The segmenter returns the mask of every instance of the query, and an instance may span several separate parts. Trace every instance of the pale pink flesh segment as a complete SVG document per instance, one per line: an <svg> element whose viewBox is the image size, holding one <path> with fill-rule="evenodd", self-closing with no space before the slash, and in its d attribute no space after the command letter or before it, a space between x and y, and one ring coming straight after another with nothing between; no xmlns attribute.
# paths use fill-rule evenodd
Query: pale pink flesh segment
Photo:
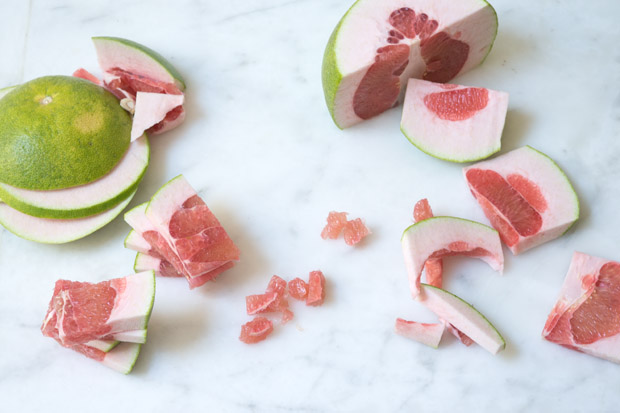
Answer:
<svg viewBox="0 0 620 413"><path fill-rule="evenodd" d="M422 221L407 229L403 235L401 242L410 284L412 295L415 299L420 293L420 278L426 262L435 252L445 249L454 251L452 246L464 243L469 247L467 251L455 251L455 255L462 255L468 251L480 248L488 252L488 255L476 257L487 263L495 270L501 273L503 269L503 253L498 233L491 228L473 221L450 217L437 217Z"/></svg>
<svg viewBox="0 0 620 413"><path fill-rule="evenodd" d="M579 205L577 197L568 179L555 163L549 158L529 146L525 146L492 159L480 162L463 169L464 177L470 169L492 170L506 179L509 175L516 174L525 178L537 186L548 207L543 211L538 211L542 219L542 226L536 234L525 237L518 234L519 238L516 244L507 247L516 255L541 244L552 240L562 235L576 220L579 214ZM497 208L493 207L496 214L507 220ZM472 192L477 198L481 195L470 185Z"/></svg>
<svg viewBox="0 0 620 413"><path fill-rule="evenodd" d="M102 86L102 81L94 75L83 68L80 68L75 71L72 75L74 77L83 78L81 79L87 80L97 85Z"/></svg>
<svg viewBox="0 0 620 413"><path fill-rule="evenodd" d="M135 109L131 133L131 139L132 141L140 137L147 129L163 120L168 112L178 106L182 106L184 102L184 95L178 95L157 93L141 92L137 92L135 104Z"/></svg>
<svg viewBox="0 0 620 413"><path fill-rule="evenodd" d="M417 79L409 79L403 109L401 128L404 134L422 150L440 158L459 161L464 161L482 158L498 151L501 146L501 137L508 106L508 94L488 89L488 102L484 108L476 112L467 119L456 121L442 119L426 106L424 99L431 94L457 91L470 87L457 85L450 89L446 89L445 85Z"/></svg>
<svg viewBox="0 0 620 413"><path fill-rule="evenodd" d="M439 346L442 336L446 326L443 322L431 324L405 320L397 317L395 325L395 332L400 335L431 347L436 348Z"/></svg>

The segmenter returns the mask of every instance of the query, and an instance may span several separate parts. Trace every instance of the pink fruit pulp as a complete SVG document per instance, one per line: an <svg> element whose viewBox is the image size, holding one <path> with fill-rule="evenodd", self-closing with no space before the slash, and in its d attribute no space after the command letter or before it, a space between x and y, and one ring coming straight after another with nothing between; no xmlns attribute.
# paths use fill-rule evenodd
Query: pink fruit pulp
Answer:
<svg viewBox="0 0 620 413"><path fill-rule="evenodd" d="M242 326L240 335L239 339L243 342L247 344L252 344L257 343L266 339L269 334L273 331L273 323L268 319L264 317L258 316L251 321L247 323Z"/></svg>
<svg viewBox="0 0 620 413"><path fill-rule="evenodd" d="M427 108L438 116L440 119L452 121L460 121L468 119L472 117L479 111L485 108L489 101L488 90L483 88L464 88L462 89L431 93L424 97L424 103Z"/></svg>

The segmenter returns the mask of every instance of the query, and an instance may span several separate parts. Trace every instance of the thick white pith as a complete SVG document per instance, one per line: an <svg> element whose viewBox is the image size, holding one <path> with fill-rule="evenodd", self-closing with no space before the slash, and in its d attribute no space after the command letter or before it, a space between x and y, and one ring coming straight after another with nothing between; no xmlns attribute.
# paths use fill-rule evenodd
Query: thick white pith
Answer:
<svg viewBox="0 0 620 413"><path fill-rule="evenodd" d="M136 272L152 270L155 271L156 275L160 275L158 273L162 260L159 258L154 257L144 253L138 252L135 259L134 264L134 269Z"/></svg>
<svg viewBox="0 0 620 413"><path fill-rule="evenodd" d="M177 107L183 105L184 101L184 95L177 95L157 93L137 92L131 134L131 140L137 139L149 128L163 120L168 112Z"/></svg>
<svg viewBox="0 0 620 413"><path fill-rule="evenodd" d="M395 332L400 335L434 348L438 347L445 329L445 323L441 322L432 324L421 323L413 321L408 321L397 319L395 326Z"/></svg>
<svg viewBox="0 0 620 413"><path fill-rule="evenodd" d="M136 230L132 229L128 235L125 239L124 244L125 247L134 251L148 254L152 247Z"/></svg>
<svg viewBox="0 0 620 413"><path fill-rule="evenodd" d="M153 271L146 271L125 277L125 287L122 293L118 294L111 313L106 323L111 329L110 334L114 334L122 332L138 330L146 330L152 309L155 292L155 275Z"/></svg>
<svg viewBox="0 0 620 413"><path fill-rule="evenodd" d="M121 373L126 374L130 373L134 366L141 350L141 344L131 343L120 343L117 347L107 353L105 357L101 362L103 365Z"/></svg>

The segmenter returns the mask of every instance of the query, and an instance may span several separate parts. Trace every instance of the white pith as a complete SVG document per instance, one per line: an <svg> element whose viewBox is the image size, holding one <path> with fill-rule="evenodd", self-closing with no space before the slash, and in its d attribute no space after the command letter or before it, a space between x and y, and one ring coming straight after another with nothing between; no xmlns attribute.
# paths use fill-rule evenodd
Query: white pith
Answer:
<svg viewBox="0 0 620 413"><path fill-rule="evenodd" d="M441 322L432 324L421 323L413 321L402 322L397 319L395 326L395 332L400 335L434 348L438 347L445 329L445 323Z"/></svg>

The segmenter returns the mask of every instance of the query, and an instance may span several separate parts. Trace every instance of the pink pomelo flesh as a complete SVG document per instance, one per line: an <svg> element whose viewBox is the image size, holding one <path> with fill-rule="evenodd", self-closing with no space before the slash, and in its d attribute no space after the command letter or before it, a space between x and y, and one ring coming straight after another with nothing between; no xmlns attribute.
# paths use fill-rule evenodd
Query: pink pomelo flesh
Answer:
<svg viewBox="0 0 620 413"><path fill-rule="evenodd" d="M308 292L308 284L303 280L299 278L296 278L288 282L288 291L290 296L295 299L302 301L306 299Z"/></svg>
<svg viewBox="0 0 620 413"><path fill-rule="evenodd" d="M257 343L266 339L269 334L273 331L273 323L268 319L261 316L257 316L251 321L247 323L242 326L240 335L239 339L243 342L247 344L252 344Z"/></svg>
<svg viewBox="0 0 620 413"><path fill-rule="evenodd" d="M395 332L402 336L421 343L434 348L438 347L445 329L445 323L435 323L431 324L405 320L398 317L395 324Z"/></svg>
<svg viewBox="0 0 620 413"><path fill-rule="evenodd" d="M524 147L487 161L478 163L464 169L464 174L471 191L494 228L498 230L503 241L515 255L560 236L577 220L579 213L579 201L568 179L560 169L550 158L530 147Z"/></svg>
<svg viewBox="0 0 620 413"><path fill-rule="evenodd" d="M360 218L356 218L356 219L348 221L345 225L343 231L344 239L346 244L352 246L358 244L364 238L371 233Z"/></svg>
<svg viewBox="0 0 620 413"><path fill-rule="evenodd" d="M431 93L425 96L423 101L427 109L434 113L442 120L456 121L460 121L468 119L472 117L479 111L483 109L488 105L489 99L489 94L487 89L481 88L464 88L462 89Z"/></svg>
<svg viewBox="0 0 620 413"><path fill-rule="evenodd" d="M324 239L337 239L342 231L347 221L347 212L340 212L332 211L328 214L327 223L321 233L321 237Z"/></svg>
<svg viewBox="0 0 620 413"><path fill-rule="evenodd" d="M261 313L278 312L282 314L282 321L285 323L293 318L294 314L288 309L289 305L288 301L286 297L287 282L275 274L270 280L264 294L259 294L246 296L246 310L249 316Z"/></svg>
<svg viewBox="0 0 620 413"><path fill-rule="evenodd" d="M561 290L560 297L550 314L543 330L543 337L549 341L608 360L620 363L620 263L576 252L573 256L567 275Z"/></svg>
<svg viewBox="0 0 620 413"><path fill-rule="evenodd" d="M323 304L325 296L325 277L321 271L313 271L309 273L308 289L308 293L306 299L306 305L311 306L319 306Z"/></svg>

